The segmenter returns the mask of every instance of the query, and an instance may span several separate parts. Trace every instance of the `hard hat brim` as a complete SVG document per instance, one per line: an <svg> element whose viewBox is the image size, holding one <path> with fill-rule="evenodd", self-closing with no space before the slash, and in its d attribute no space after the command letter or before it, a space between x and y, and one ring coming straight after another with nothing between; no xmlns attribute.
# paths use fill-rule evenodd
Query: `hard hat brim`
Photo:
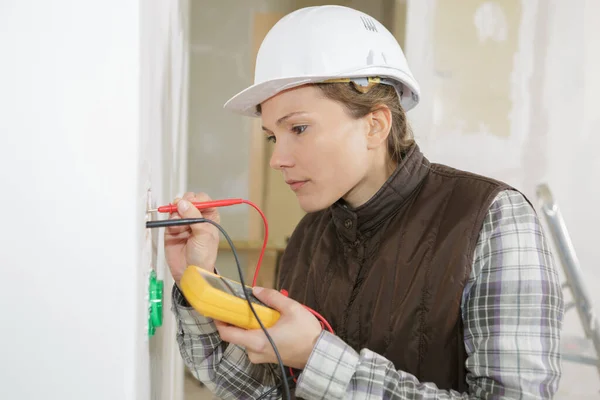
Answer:
<svg viewBox="0 0 600 400"><path fill-rule="evenodd" d="M224 104L224 108L238 114L253 117L259 117L260 115L257 111L257 106L272 97L283 91L307 84L322 82L332 78L346 78L372 76L388 77L400 82L400 86L404 86L411 93L406 93L402 96L401 101L402 106L406 112L415 106L419 100L419 90L416 82L409 76L396 69L393 74L381 74L381 70L377 74L368 73L369 71L364 70L351 73L341 74L337 76L314 76L290 77L270 80L266 82L255 84L243 90L231 98ZM399 71L403 75L403 79L399 80L398 75Z"/></svg>
<svg viewBox="0 0 600 400"><path fill-rule="evenodd" d="M224 108L239 114L247 116L256 117L260 116L256 109L258 105L285 90L312 83L321 82L329 78L327 77L293 77L291 78L285 78L277 79L253 85L245 89L234 96L225 103Z"/></svg>

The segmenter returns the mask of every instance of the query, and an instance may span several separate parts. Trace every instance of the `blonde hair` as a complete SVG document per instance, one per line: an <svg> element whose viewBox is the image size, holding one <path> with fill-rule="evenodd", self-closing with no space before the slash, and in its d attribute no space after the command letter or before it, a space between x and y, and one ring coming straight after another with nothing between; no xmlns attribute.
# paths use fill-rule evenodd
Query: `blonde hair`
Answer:
<svg viewBox="0 0 600 400"><path fill-rule="evenodd" d="M360 92L352 81L347 83L319 83L315 84L321 91L326 98L336 101L342 104L351 117L358 119L363 117L379 108L383 105L388 107L391 113L392 119L392 124L387 141L388 153L393 161L400 162L404 153L414 144L414 137L395 88L386 84L378 84L372 85L366 90L361 88Z"/></svg>

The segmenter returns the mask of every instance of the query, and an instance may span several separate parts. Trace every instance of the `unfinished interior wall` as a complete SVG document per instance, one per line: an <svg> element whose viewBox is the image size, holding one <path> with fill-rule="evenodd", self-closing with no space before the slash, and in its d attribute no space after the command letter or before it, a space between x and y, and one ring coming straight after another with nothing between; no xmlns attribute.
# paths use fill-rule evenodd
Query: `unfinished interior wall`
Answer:
<svg viewBox="0 0 600 400"><path fill-rule="evenodd" d="M494 1L474 0L455 2L414 0L408 2L406 44L407 59L422 89L422 103L408 114L419 144L431 160L501 179L515 186L535 201L535 186L543 181L548 183L563 213L596 306L600 308L600 276L597 227L600 223L600 155L600 113L597 100L600 84L597 72L600 68L600 26L595 19L600 13L600 3L588 0L569 1ZM597 396L600 382L592 368L566 366L562 395ZM582 334L576 315L568 313L563 330L568 334ZM586 382L582 385L568 385L571 379Z"/></svg>
<svg viewBox="0 0 600 400"><path fill-rule="evenodd" d="M213 198L243 198L255 200L250 174L253 154L251 150L252 119L236 115L223 109L223 104L237 92L252 84L254 62L252 55L253 46L254 16L260 13L285 13L291 10L291 1L268 0L236 1L199 0L191 2L190 23L190 74L188 170L187 191L206 192ZM235 206L220 209L223 226L234 240L249 240L250 218L257 216L248 206ZM223 275L235 277L237 272L232 254L224 251L219 253L217 268ZM247 265L247 253L239 252L242 265Z"/></svg>

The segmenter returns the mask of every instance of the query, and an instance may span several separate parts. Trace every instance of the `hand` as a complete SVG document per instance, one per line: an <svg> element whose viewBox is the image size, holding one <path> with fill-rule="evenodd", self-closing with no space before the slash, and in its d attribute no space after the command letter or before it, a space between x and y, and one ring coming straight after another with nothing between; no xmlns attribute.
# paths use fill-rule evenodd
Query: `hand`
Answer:
<svg viewBox="0 0 600 400"><path fill-rule="evenodd" d="M322 330L320 323L314 316L299 303L272 289L266 289L254 287L253 292L256 297L264 303L280 312L281 316L274 326L267 330L274 342L285 366L299 369L304 368ZM245 348L251 362L255 364L266 363L277 363L277 359L270 343L261 329L245 330L219 321L215 321L218 330L222 340Z"/></svg>
<svg viewBox="0 0 600 400"><path fill-rule="evenodd" d="M165 229L164 243L166 260L177 286L185 270L191 264L213 272L218 250L219 232L216 227L208 223L199 223L190 225L169 227ZM207 218L219 224L220 218L216 208L206 209L201 212L189 202L206 201L211 200L209 196L203 193L196 194L189 192L180 199L175 199L173 203L178 205L178 211L171 214L169 219L194 218Z"/></svg>

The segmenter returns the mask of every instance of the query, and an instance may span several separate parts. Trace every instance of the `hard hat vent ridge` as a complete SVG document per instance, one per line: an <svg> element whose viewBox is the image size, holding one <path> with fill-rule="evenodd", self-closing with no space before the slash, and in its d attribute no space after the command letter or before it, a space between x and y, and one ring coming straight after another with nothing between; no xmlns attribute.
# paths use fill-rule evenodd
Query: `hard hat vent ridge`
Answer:
<svg viewBox="0 0 600 400"><path fill-rule="evenodd" d="M375 22L370 18L362 16L360 16L361 21L362 19L363 26L364 26L366 30L373 32L378 32Z"/></svg>

